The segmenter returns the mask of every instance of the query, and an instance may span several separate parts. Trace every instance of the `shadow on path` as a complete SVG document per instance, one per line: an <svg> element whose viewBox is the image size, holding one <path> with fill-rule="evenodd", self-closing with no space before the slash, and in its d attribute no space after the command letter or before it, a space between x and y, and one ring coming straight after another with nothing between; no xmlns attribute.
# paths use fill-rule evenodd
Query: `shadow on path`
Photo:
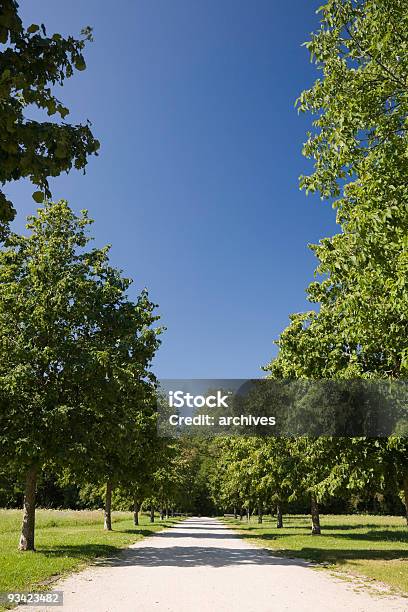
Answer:
<svg viewBox="0 0 408 612"><path fill-rule="evenodd" d="M166 531L160 532L154 535L154 537L159 539L164 538L188 538L211 539L221 539L225 540L230 539L239 540L240 536L233 533L223 532L217 532L213 533L205 532L199 533L195 531L190 531L185 530L184 532L174 531Z"/></svg>
<svg viewBox="0 0 408 612"><path fill-rule="evenodd" d="M285 565L310 566L308 562L300 559L273 557L266 550L245 546L238 534L229 532L227 528L211 520L196 519L190 519L185 522L177 525L170 530L157 533L152 536L157 544L156 546L136 546L127 549L120 554L96 560L95 565L113 567L117 566L170 567L190 567L199 566L222 567L245 565L255 566L268 565ZM197 539L197 545L192 545L191 539ZM241 543L234 546L230 540ZM173 538L175 545L170 545ZM186 541L182 546L182 539ZM211 539L215 545L211 546ZM158 542L162 541L163 545Z"/></svg>
<svg viewBox="0 0 408 612"><path fill-rule="evenodd" d="M98 560L95 564L99 566L133 566L156 567L166 566L175 567L209 566L214 567L222 567L242 565L282 565L289 566L294 565L307 567L311 564L300 559L293 559L274 557L263 551L251 548L237 548L202 546L171 546L169 547L140 547L126 550L123 554L105 559Z"/></svg>

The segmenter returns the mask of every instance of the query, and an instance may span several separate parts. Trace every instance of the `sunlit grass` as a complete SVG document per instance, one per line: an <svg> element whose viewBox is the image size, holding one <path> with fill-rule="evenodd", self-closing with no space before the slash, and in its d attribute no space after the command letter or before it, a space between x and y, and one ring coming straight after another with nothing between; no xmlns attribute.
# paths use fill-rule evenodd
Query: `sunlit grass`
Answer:
<svg viewBox="0 0 408 612"><path fill-rule="evenodd" d="M229 525L239 529L242 536L257 544L270 549L276 554L301 558L321 563L325 563L336 569L361 575L379 581L408 593L408 529L403 517L359 515L327 515L321 517L322 536L310 536L310 516L285 516L283 529L276 529L276 520L268 517L259 525L253 517L249 523L231 518L222 519Z"/></svg>
<svg viewBox="0 0 408 612"><path fill-rule="evenodd" d="M39 584L47 581L54 576L75 570L97 557L117 554L119 549L174 523L179 519L159 520L156 516L156 522L152 524L147 516L141 515L139 527L134 527L131 512L113 512L113 531L106 533L103 529L103 511L37 510L36 515L36 552L21 552L17 550L21 518L21 510L0 510L0 591L37 589L46 586Z"/></svg>

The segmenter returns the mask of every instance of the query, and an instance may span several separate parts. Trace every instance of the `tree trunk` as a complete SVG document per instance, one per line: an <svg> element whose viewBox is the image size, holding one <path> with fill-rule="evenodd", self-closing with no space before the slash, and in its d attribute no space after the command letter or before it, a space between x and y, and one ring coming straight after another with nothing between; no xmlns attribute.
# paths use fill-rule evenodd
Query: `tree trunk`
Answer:
<svg viewBox="0 0 408 612"><path fill-rule="evenodd" d="M35 536L35 505L36 489L37 475L38 467L33 465L27 470L24 495L23 510L23 518L19 546L19 550L24 551L31 550L35 550L34 544Z"/></svg>
<svg viewBox="0 0 408 612"><path fill-rule="evenodd" d="M257 512L258 516L258 523L261 524L262 524L263 520L263 513L262 509L259 509L259 507Z"/></svg>
<svg viewBox="0 0 408 612"><path fill-rule="evenodd" d="M139 503L137 499L135 497L134 502L133 521L135 526L138 526L139 524Z"/></svg>
<svg viewBox="0 0 408 612"><path fill-rule="evenodd" d="M405 507L406 515L406 522L408 527L408 472L404 474L403 486L404 498Z"/></svg>
<svg viewBox="0 0 408 612"><path fill-rule="evenodd" d="M320 535L321 533L320 523L319 508L318 503L314 494L312 494L311 497L311 506L312 528L312 535Z"/></svg>
<svg viewBox="0 0 408 612"><path fill-rule="evenodd" d="M282 508L280 503L277 503L276 509L277 515L277 528L283 528L283 521Z"/></svg>
<svg viewBox="0 0 408 612"><path fill-rule="evenodd" d="M104 530L112 531L111 511L112 491L112 484L109 480L106 483L105 505L104 512Z"/></svg>
<svg viewBox="0 0 408 612"><path fill-rule="evenodd" d="M239 513L239 517L240 521L242 521L243 515L243 511L241 507L240 506Z"/></svg>
<svg viewBox="0 0 408 612"><path fill-rule="evenodd" d="M164 510L162 507L160 510L160 520L164 520Z"/></svg>
<svg viewBox="0 0 408 612"><path fill-rule="evenodd" d="M234 518L235 519L237 519L237 510L235 506L233 510Z"/></svg>
<svg viewBox="0 0 408 612"><path fill-rule="evenodd" d="M154 523L155 519L155 514L154 507L151 507L150 512L150 522L153 523Z"/></svg>

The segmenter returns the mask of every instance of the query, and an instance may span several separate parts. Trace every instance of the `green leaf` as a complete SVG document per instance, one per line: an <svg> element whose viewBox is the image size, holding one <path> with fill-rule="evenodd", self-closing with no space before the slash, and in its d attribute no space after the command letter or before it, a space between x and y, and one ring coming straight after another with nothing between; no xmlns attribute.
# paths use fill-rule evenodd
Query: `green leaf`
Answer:
<svg viewBox="0 0 408 612"><path fill-rule="evenodd" d="M79 56L75 62L75 68L80 71L82 71L86 69L86 64L84 59L83 56Z"/></svg>
<svg viewBox="0 0 408 612"><path fill-rule="evenodd" d="M32 24L27 28L27 32L31 34L35 33L35 32L39 31L40 28L39 25L35 24Z"/></svg>
<svg viewBox="0 0 408 612"><path fill-rule="evenodd" d="M44 199L44 193L41 191L37 191L32 194L32 198L33 198L35 202L39 203L43 203Z"/></svg>

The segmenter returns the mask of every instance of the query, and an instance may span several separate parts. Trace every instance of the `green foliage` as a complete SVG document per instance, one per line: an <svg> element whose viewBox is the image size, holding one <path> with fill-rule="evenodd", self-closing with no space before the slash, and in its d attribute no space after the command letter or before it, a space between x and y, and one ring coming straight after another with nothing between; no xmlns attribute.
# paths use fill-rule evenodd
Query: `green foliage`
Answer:
<svg viewBox="0 0 408 612"><path fill-rule="evenodd" d="M18 14L18 3L13 0L3 0L0 9L0 42L2 46L0 54L0 184L26 177L40 189L33 194L34 200L39 203L51 195L47 177L54 177L73 168L84 169L89 155L96 153L100 143L93 137L89 123L74 125L65 122L69 110L52 92L52 86L64 84L65 80L73 75L74 70L84 70L86 66L83 54L85 44L93 39L90 27L85 28L80 39L69 36L65 38L58 34L48 35L44 25L33 24L25 29ZM0 191L0 220L3 230L15 213L12 202ZM49 117L54 117L54 121L41 121L32 119L29 115L29 107L45 111Z"/></svg>
<svg viewBox="0 0 408 612"><path fill-rule="evenodd" d="M109 265L108 248L86 250L89 239L85 230L91 222L84 211L78 218L65 202L48 203L28 222L29 236L10 234L5 247L0 253L0 321L1 383L0 442L2 464L22 474L31 465L69 468L73 473L91 475L98 482L114 477L118 483L141 465L137 460L154 431L153 396L154 378L148 368L158 345L158 333L162 330L151 327L157 319L146 291L142 291L136 302L129 301L126 292L131 282Z"/></svg>
<svg viewBox="0 0 408 612"><path fill-rule="evenodd" d="M302 178L301 185L308 190L321 192L322 198L340 194L342 182L352 176L362 177L365 172L374 171L379 177L382 171L377 162L391 155L393 163L406 168L406 155L407 137L406 130L407 106L408 44L406 33L408 26L408 16L405 0L387 0L381 3L374 0L329 0L320 8L321 26L306 45L313 61L322 74L311 89L303 92L297 101L300 112L310 112L319 116L314 123L315 131L310 134L303 153L315 161L315 171L311 176Z"/></svg>
<svg viewBox="0 0 408 612"><path fill-rule="evenodd" d="M318 191L323 198L338 197L334 204L341 232L311 247L318 259L317 278L308 288L308 299L319 306L319 310L291 315L291 324L282 333L278 341L279 355L266 368L272 378L405 378L408 373L408 256L407 111L408 40L405 34L408 26L408 14L404 0L389 0L380 3L373 0L330 0L321 7L321 28L306 45L322 75L309 90L302 93L298 101L298 110L318 115L304 148L304 155L314 160L314 173L301 179L301 186L308 191ZM405 501L408 510L408 451L405 437L387 439L332 439L299 441L309 482L320 496L371 486L381 490L393 483L394 489L405 489Z"/></svg>

